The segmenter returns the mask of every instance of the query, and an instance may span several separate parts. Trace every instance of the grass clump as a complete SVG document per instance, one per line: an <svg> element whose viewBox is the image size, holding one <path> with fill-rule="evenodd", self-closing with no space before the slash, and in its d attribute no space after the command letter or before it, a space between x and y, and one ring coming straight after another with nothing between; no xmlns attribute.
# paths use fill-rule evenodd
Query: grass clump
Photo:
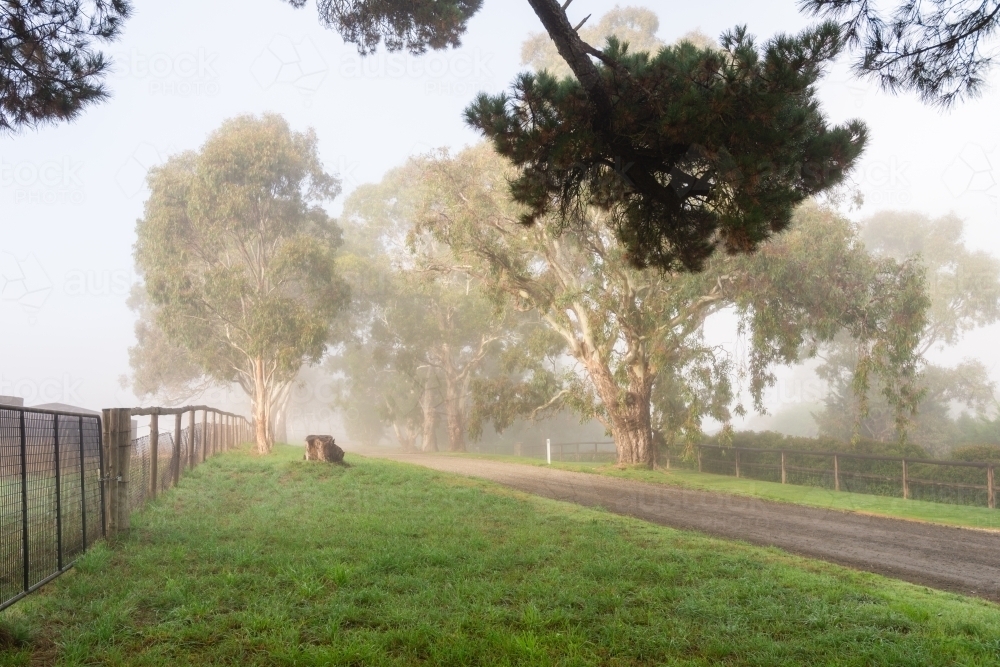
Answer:
<svg viewBox="0 0 1000 667"><path fill-rule="evenodd" d="M709 665L985 665L1000 662L1000 609L992 604L764 549L656 526L625 517L521 494L498 486L390 462L351 457L353 468L298 461L301 449L281 448L270 458L236 452L214 458L134 518L132 535L114 548L94 547L73 571L2 615L3 627L32 628L27 644L4 652L0 664L232 665Z"/></svg>

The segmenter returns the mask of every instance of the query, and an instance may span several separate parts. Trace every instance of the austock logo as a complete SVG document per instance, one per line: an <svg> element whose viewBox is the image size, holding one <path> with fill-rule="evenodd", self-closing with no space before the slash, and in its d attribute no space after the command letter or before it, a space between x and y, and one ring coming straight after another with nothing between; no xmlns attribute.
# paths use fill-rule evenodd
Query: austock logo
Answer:
<svg viewBox="0 0 1000 667"><path fill-rule="evenodd" d="M83 403L80 392L84 380L65 374L59 377L51 377L42 379L30 378L11 379L0 374L0 395L9 396L15 396L23 398L26 405L55 402L76 405Z"/></svg>
<svg viewBox="0 0 1000 667"><path fill-rule="evenodd" d="M296 41L284 35L276 35L260 53L251 65L251 74L261 88L267 90L276 87L288 87L308 96L315 94L322 85L330 69L316 46L307 36Z"/></svg>
<svg viewBox="0 0 1000 667"><path fill-rule="evenodd" d="M82 173L84 164L68 156L43 161L25 160L9 162L0 157L0 188L12 190L13 204L29 204L52 205L68 204L75 205L81 204L85 201Z"/></svg>
<svg viewBox="0 0 1000 667"><path fill-rule="evenodd" d="M219 75L215 68L215 62L220 55L201 48L191 52L145 54L134 48L126 55L121 55L115 58L116 68L124 76L149 80L149 92L153 95L182 97L215 96L220 92Z"/></svg>
<svg viewBox="0 0 1000 667"><path fill-rule="evenodd" d="M34 254L18 256L10 252L0 252L0 301L17 304L28 318L30 325L37 323L38 314L48 299L52 291L53 285L41 263Z"/></svg>
<svg viewBox="0 0 1000 667"><path fill-rule="evenodd" d="M952 196L956 198L971 196L987 197L996 208L1000 194L1000 147L969 143L965 145L959 153L949 162L942 175L943 182Z"/></svg>

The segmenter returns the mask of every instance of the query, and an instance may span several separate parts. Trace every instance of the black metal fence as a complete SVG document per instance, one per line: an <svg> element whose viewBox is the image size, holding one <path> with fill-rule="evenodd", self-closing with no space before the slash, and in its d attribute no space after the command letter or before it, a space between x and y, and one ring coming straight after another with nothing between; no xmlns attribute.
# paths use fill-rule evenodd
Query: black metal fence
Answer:
<svg viewBox="0 0 1000 667"><path fill-rule="evenodd" d="M5 608L67 569L86 548L105 533L103 489L100 479L102 464L101 422L99 416L8 406L0 408L0 609Z"/></svg>

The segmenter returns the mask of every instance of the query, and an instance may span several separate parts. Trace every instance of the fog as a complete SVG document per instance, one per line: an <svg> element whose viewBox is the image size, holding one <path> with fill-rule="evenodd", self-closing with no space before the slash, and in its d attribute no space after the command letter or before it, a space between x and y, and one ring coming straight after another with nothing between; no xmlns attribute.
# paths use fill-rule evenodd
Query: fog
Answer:
<svg viewBox="0 0 1000 667"><path fill-rule="evenodd" d="M315 127L325 168L342 177L344 191L330 212L337 214L345 198L360 184L374 182L407 157L439 147L461 148L479 139L462 121L462 111L478 91L499 92L520 72L520 43L541 28L526 2L489 2L472 21L462 49L416 56L382 53L363 59L335 33L318 27L313 6L299 11L275 0L211 3L185 1L139 4L120 41L109 47L116 68L108 82L113 98L90 108L75 123L44 126L0 139L0 395L23 396L26 405L56 402L96 409L140 403L118 380L129 373L127 349L134 344L134 316L125 303L135 279L132 256L135 224L146 196L145 172L172 154L198 147L223 120L243 113L278 112L297 130ZM852 76L842 62L820 84L820 98L832 123L859 116L870 126L870 143L852 178L865 203L848 214L856 220L882 209L913 209L932 215L954 212L966 221L966 244L1000 256L1000 128L995 121L1000 99L995 88L944 113L921 103L910 94L891 96ZM743 22L761 38L779 31L795 31L809 24L791 2L730 2L680 3L646 0L641 4L659 13L662 40L669 42L696 28L712 36ZM784 369L766 399L772 413L814 403L823 396L823 385L806 369ZM971 356L985 362L994 380L1000 380L996 325L972 332L956 347L929 356L946 364ZM337 423L324 404L330 391L321 373L312 372L312 385L299 389L289 428L296 433L309 430L309 418ZM236 408L249 404L241 393L214 389L203 400ZM576 0L573 15L602 14L615 4L598 0ZM709 329L714 341L733 346L732 324L723 317ZM754 427L780 426L779 422L750 417Z"/></svg>

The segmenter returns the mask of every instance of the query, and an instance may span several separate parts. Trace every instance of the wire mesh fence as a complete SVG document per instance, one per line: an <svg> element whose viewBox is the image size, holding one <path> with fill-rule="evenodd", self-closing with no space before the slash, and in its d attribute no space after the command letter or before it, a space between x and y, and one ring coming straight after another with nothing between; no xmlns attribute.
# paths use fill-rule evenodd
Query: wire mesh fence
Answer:
<svg viewBox="0 0 1000 667"><path fill-rule="evenodd" d="M104 523L102 489L100 474L102 468L101 425L99 416L4 406L0 408L0 609L4 608L68 568L83 551L104 533Z"/></svg>
<svg viewBox="0 0 1000 667"><path fill-rule="evenodd" d="M251 435L250 424L242 418L205 407L185 409L189 424L182 429L176 416L171 421L174 430L156 430L158 437L130 438L130 409L105 410L105 416L0 405L0 609L5 608L69 568L77 557L101 537L115 535L128 526L128 513L142 506L150 497L173 486L186 471L213 454L232 447ZM196 408L206 416L200 424L193 419ZM136 409L150 415L149 409Z"/></svg>
<svg viewBox="0 0 1000 667"><path fill-rule="evenodd" d="M190 426L181 429L179 440L175 442L175 431L160 431L157 446L156 486L158 494L167 491L189 470L202 460L206 427L201 423L197 423L193 430ZM150 434L132 439L131 443L129 499L129 510L133 511L141 508L152 495L152 447Z"/></svg>
<svg viewBox="0 0 1000 667"><path fill-rule="evenodd" d="M702 472L773 482L818 487L841 491L954 504L995 507L993 464L985 462L965 462L899 458L853 453L743 448L714 445L699 445L696 468Z"/></svg>

